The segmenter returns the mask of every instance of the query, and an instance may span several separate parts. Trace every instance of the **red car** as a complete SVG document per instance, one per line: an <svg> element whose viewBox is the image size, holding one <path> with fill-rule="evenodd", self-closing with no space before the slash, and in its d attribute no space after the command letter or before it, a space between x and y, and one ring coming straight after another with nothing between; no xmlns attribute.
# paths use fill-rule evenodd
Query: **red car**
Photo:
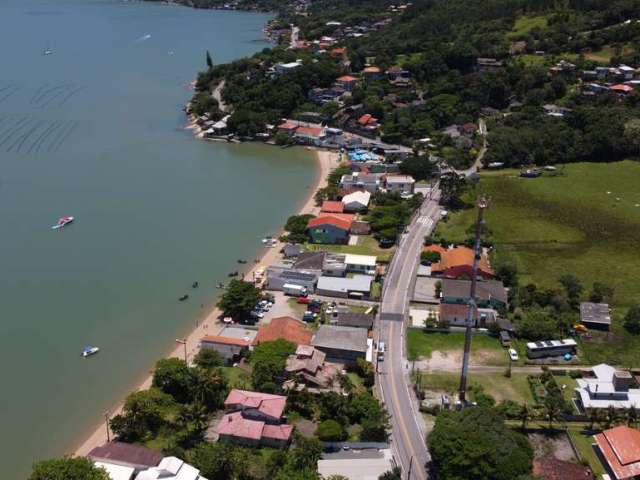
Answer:
<svg viewBox="0 0 640 480"><path fill-rule="evenodd" d="M304 296L302 297L298 297L297 302L299 304L307 304L311 301L308 296Z"/></svg>

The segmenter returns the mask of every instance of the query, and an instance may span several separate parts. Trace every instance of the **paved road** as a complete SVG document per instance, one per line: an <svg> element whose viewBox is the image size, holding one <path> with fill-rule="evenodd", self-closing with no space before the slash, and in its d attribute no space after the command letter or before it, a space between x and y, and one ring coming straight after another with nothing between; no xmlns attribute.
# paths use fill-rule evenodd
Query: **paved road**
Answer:
<svg viewBox="0 0 640 480"><path fill-rule="evenodd" d="M386 276L378 323L379 341L384 341L386 345L385 359L378 364L378 387L387 408L391 416L392 436L392 444L395 457L403 471L403 478L415 480L427 480L425 466L430 459L421 425L421 418L416 400L409 388L407 363L404 350L404 337L410 294L424 237L430 233L439 217L440 209L438 205L439 193L436 189L430 199L425 200L419 215L415 217L406 234L404 234Z"/></svg>

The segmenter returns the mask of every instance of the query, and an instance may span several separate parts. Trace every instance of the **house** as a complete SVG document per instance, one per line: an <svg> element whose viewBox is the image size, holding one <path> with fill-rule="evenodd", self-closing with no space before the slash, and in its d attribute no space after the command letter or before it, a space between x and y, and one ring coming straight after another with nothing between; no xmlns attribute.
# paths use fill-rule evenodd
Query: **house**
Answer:
<svg viewBox="0 0 640 480"><path fill-rule="evenodd" d="M403 194L414 194L415 181L413 177L409 175L388 175L386 178L386 189L391 192L397 192Z"/></svg>
<svg viewBox="0 0 640 480"><path fill-rule="evenodd" d="M246 353L256 337L257 332L254 330L250 330L243 328L239 328L235 326L225 326L218 335L207 335L202 337L200 341L200 348L215 350L225 361L230 362L238 359Z"/></svg>
<svg viewBox="0 0 640 480"><path fill-rule="evenodd" d="M369 255L348 254L344 254L343 259L347 273L359 273L369 275L375 275L377 262L377 257Z"/></svg>
<svg viewBox="0 0 640 480"><path fill-rule="evenodd" d="M409 71L405 70L400 67L396 66L392 66L385 72L390 84L400 87L409 86L411 83L411 76Z"/></svg>
<svg viewBox="0 0 640 480"><path fill-rule="evenodd" d="M336 79L335 85L347 91L353 91L357 85L358 78L349 75L345 75Z"/></svg>
<svg viewBox="0 0 640 480"><path fill-rule="evenodd" d="M477 58L476 63L477 69L481 71L504 67L503 66L503 62L494 58Z"/></svg>
<svg viewBox="0 0 640 480"><path fill-rule="evenodd" d="M317 294L327 296L343 298L368 298L370 294L373 277L369 275L364 275L358 274L351 277L337 277L322 276L318 279Z"/></svg>
<svg viewBox="0 0 640 480"><path fill-rule="evenodd" d="M304 252L304 247L299 244L286 244L282 250L283 255L285 259L297 258L301 254Z"/></svg>
<svg viewBox="0 0 640 480"><path fill-rule="evenodd" d="M360 174L355 172L350 175L346 174L341 177L340 186L342 189L361 188L371 193L377 192L381 186L381 178L385 175L379 174Z"/></svg>
<svg viewBox="0 0 640 480"><path fill-rule="evenodd" d="M332 379L338 371L334 366L325 363L326 354L323 352L309 345L300 345L296 350L295 354L288 356L285 369L289 373L296 376L296 383L298 383L317 388L324 388L330 385Z"/></svg>
<svg viewBox="0 0 640 480"><path fill-rule="evenodd" d="M293 429L291 425L282 424L282 417L286 404L286 397L282 396L234 389L229 394L224 403L227 413L222 418L215 428L221 441L227 441L248 446L268 446L276 448L284 448L289 444Z"/></svg>
<svg viewBox="0 0 640 480"><path fill-rule="evenodd" d="M344 312L339 311L330 318L330 323L338 326L355 327L370 330L373 328L374 316L370 314L353 312L350 311Z"/></svg>
<svg viewBox="0 0 640 480"><path fill-rule="evenodd" d="M353 363L359 358L365 358L368 347L367 343L368 333L365 329L354 327L347 327L328 325L320 325L311 342L312 346L326 354L327 359L340 362Z"/></svg>
<svg viewBox="0 0 640 480"><path fill-rule="evenodd" d="M293 138L299 143L307 145L320 145L321 142L325 135L324 128L322 127L315 127L299 126L293 135Z"/></svg>
<svg viewBox="0 0 640 480"><path fill-rule="evenodd" d="M431 269L432 275L456 279L465 278L470 279L472 275L472 270L474 255L473 249L462 246L442 251L440 261L431 265ZM490 266L487 255L483 253L478 263L478 267L477 272L479 277L486 279L490 279L494 278L494 273Z"/></svg>
<svg viewBox="0 0 640 480"><path fill-rule="evenodd" d="M368 113L360 116L357 120L356 124L358 132L366 136L375 136L377 133L380 126L379 120L375 117Z"/></svg>
<svg viewBox="0 0 640 480"><path fill-rule="evenodd" d="M279 317L273 319L269 324L261 325L255 338L253 344L258 345L261 343L273 341L280 339L284 339L297 345L307 345L311 343L312 333L308 328L304 322L290 317Z"/></svg>
<svg viewBox="0 0 640 480"><path fill-rule="evenodd" d="M336 244L347 244L352 221L334 215L324 214L310 220L307 225L307 231L313 243Z"/></svg>
<svg viewBox="0 0 640 480"><path fill-rule="evenodd" d="M141 472L137 475L136 480L208 480L200 474L200 470L178 458L172 456L170 457L164 457L157 466L148 469Z"/></svg>
<svg viewBox="0 0 640 480"><path fill-rule="evenodd" d="M350 233L353 235L369 235L371 232L371 227L369 222L365 221L353 221L351 226Z"/></svg>
<svg viewBox="0 0 640 480"><path fill-rule="evenodd" d="M342 199L342 203L344 206L344 210L350 212L357 212L362 211L367 209L372 194L368 191L356 191L344 196Z"/></svg>
<svg viewBox="0 0 640 480"><path fill-rule="evenodd" d="M315 103L321 104L330 102L337 101L345 94L346 90L338 86L331 88L314 88L308 91L308 96L309 100Z"/></svg>
<svg viewBox="0 0 640 480"><path fill-rule="evenodd" d="M392 470L396 464L393 458L391 451L388 447L383 449L373 448L364 448L357 446L337 452L331 453L324 453L317 464L317 468L318 472L322 478L326 479L336 475L344 477L350 480L370 480L377 479L387 472Z"/></svg>
<svg viewBox="0 0 640 480"><path fill-rule="evenodd" d="M508 302L507 293L501 281L493 280L487 280L476 282L476 303L478 307L485 308L506 308ZM470 294L471 280L442 279L441 302L448 304L467 304Z"/></svg>
<svg viewBox="0 0 640 480"><path fill-rule="evenodd" d="M564 117L565 114L571 112L571 109L570 109L553 104L546 104L542 107L545 114L549 116L560 117Z"/></svg>
<svg viewBox="0 0 640 480"><path fill-rule="evenodd" d="M110 480L133 480L135 472L135 469L131 467L96 461L94 461L94 465L99 468L105 470L107 474L107 478Z"/></svg>
<svg viewBox="0 0 640 480"><path fill-rule="evenodd" d="M322 204L321 208L321 212L326 213L344 213L344 206L342 202L338 201L333 201L325 200Z"/></svg>
<svg viewBox="0 0 640 480"><path fill-rule="evenodd" d="M567 355L565 354L575 355L577 347L576 341L572 339L566 339L562 340L549 340L532 342L526 343L527 357L531 359L541 358L545 357L562 356Z"/></svg>
<svg viewBox="0 0 640 480"><path fill-rule="evenodd" d="M608 304L600 303L582 302L580 305L580 322L588 328L592 329L608 331L611 325L611 319L609 306Z"/></svg>
<svg viewBox="0 0 640 480"><path fill-rule="evenodd" d="M284 63L276 63L274 67L276 72L281 75L285 75L291 73L297 69L302 66L302 61L298 60L294 62Z"/></svg>
<svg viewBox="0 0 640 480"><path fill-rule="evenodd" d="M621 96L625 96L633 92L634 91L634 87L629 85L623 84L616 84L612 86L611 85L610 90L620 95Z"/></svg>
<svg viewBox="0 0 640 480"><path fill-rule="evenodd" d="M100 446L96 447L89 452L87 457L96 462L100 462L132 468L137 472L156 466L162 461L163 457L161 452L137 445L121 442L113 441Z"/></svg>
<svg viewBox="0 0 640 480"><path fill-rule="evenodd" d="M362 75L366 81L374 81L380 79L382 76L382 72L380 68L376 66L370 66L365 68L364 68L362 72Z"/></svg>
<svg viewBox="0 0 640 480"><path fill-rule="evenodd" d="M294 269L302 270L306 270L318 272L322 272L323 270L326 254L326 252L322 251L312 251L310 252L304 252L299 256L294 264Z"/></svg>
<svg viewBox="0 0 640 480"><path fill-rule="evenodd" d="M592 367L594 378L587 378L577 379L578 386L575 390L577 393L577 398L583 409L606 409L610 407L618 409L627 409L631 407L640 408L640 389L635 388L631 388L634 384L634 380L632 376L628 371L620 370L606 364L600 364Z"/></svg>
<svg viewBox="0 0 640 480"><path fill-rule="evenodd" d="M289 120L286 120L277 127L278 131L283 132L289 135L289 136L293 136L299 125L298 122L296 122Z"/></svg>
<svg viewBox="0 0 640 480"><path fill-rule="evenodd" d="M438 317L440 321L452 326L465 326L467 321L468 311L468 306L460 304L440 304ZM473 325L476 327L485 327L487 323L485 318L485 323L479 322L480 318L479 310L477 306L474 310L473 319Z"/></svg>
<svg viewBox="0 0 640 480"><path fill-rule="evenodd" d="M266 280L264 286L267 290L278 291L284 291L284 284L292 284L307 288L309 292L315 291L316 286L319 273L313 271L292 269L273 266L267 268Z"/></svg>
<svg viewBox="0 0 640 480"><path fill-rule="evenodd" d="M601 459L614 479L618 480L635 479L640 476L640 431L626 426L622 425L604 431L594 436L600 459Z"/></svg>

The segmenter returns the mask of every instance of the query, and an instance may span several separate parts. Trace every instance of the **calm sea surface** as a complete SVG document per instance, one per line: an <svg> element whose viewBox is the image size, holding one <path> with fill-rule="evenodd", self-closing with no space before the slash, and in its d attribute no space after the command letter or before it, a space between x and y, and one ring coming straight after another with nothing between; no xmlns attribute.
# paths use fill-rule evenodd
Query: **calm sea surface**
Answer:
<svg viewBox="0 0 640 480"><path fill-rule="evenodd" d="M303 200L316 172L314 161L306 151L250 145L235 146L197 141L182 129L185 121L180 109L191 94L186 85L203 66L207 48L216 62L228 61L265 48L262 30L268 15L194 10L178 7L107 0L1 0L0 5L0 293L0 459L3 480L24 479L35 459L69 452L82 434L154 364L215 300L215 284L237 267L236 258L254 258L263 235L274 232ZM75 215L76 223L56 232L49 228L62 215ZM79 354L85 344L99 345L100 354L84 361ZM192 297L182 304L176 299L188 291ZM200 281L201 289L189 291L194 280Z"/></svg>

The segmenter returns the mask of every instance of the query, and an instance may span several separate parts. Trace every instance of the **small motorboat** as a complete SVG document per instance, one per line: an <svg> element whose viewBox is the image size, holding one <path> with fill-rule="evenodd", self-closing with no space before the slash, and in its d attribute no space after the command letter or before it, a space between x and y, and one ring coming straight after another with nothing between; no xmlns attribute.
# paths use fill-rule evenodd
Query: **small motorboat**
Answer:
<svg viewBox="0 0 640 480"><path fill-rule="evenodd" d="M45 49L43 52L43 55L46 56L51 55L53 54L53 50L49 49Z"/></svg>
<svg viewBox="0 0 640 480"><path fill-rule="evenodd" d="M189 295L187 294L185 294L178 298L180 299L177 299L181 302L182 302L188 299L189 297Z"/></svg>
<svg viewBox="0 0 640 480"><path fill-rule="evenodd" d="M51 228L55 230L56 229L60 229L73 222L75 218L72 216L64 216L60 218L59 218L57 223L53 226Z"/></svg>
<svg viewBox="0 0 640 480"><path fill-rule="evenodd" d="M238 271L235 271L230 273L229 272L228 277L236 277L240 274L239 273Z"/></svg>
<svg viewBox="0 0 640 480"><path fill-rule="evenodd" d="M82 356L86 358L87 357L91 356L99 352L99 348L97 347L89 346L85 346L82 351Z"/></svg>
<svg viewBox="0 0 640 480"><path fill-rule="evenodd" d="M194 289L199 287L199 283L200 282L197 281L193 282L192 287L193 289L194 287Z"/></svg>
<svg viewBox="0 0 640 480"><path fill-rule="evenodd" d="M224 283L221 282L217 284L217 288L219 289L223 289L225 287Z"/></svg>
<svg viewBox="0 0 640 480"><path fill-rule="evenodd" d="M246 264L247 262L247 260L238 259L237 262L237 263L242 264Z"/></svg>

